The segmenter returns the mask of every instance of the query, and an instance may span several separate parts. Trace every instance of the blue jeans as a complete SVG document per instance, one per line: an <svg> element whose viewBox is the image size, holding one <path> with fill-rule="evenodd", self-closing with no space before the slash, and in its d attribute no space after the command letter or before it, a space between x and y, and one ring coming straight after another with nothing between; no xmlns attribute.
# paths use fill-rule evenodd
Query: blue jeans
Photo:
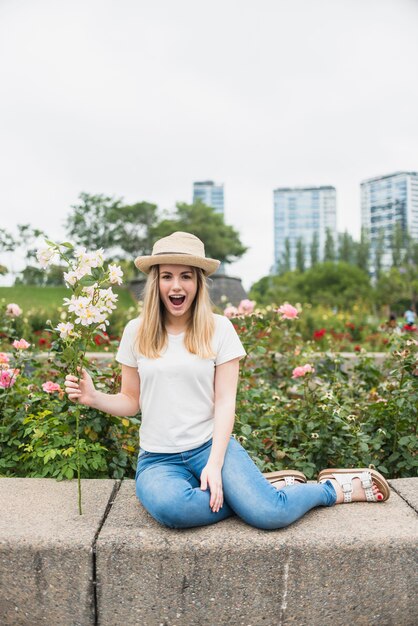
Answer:
<svg viewBox="0 0 418 626"><path fill-rule="evenodd" d="M320 484L299 484L283 488L278 490L267 481L241 445L231 436L226 452L222 473L224 500L223 507L215 514L209 506L210 496L209 488L205 491L200 490L200 475L208 460L211 449L212 439L195 449L179 453L153 453L140 450L136 475L136 493L139 500L150 514L160 523L171 528L187 528L212 524L236 514L249 525L262 529L277 529L287 526L302 516L313 507L334 505L336 500L336 493L330 481Z"/></svg>

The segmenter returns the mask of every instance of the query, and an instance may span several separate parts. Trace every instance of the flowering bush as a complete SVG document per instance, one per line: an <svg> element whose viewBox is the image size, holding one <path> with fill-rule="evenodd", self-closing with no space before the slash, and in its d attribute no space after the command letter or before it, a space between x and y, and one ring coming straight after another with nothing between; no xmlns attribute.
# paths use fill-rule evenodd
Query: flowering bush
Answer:
<svg viewBox="0 0 418 626"><path fill-rule="evenodd" d="M0 431L0 476L52 477L59 479L71 479L77 476L77 456L75 445L76 420L73 411L73 404L69 402L62 388L63 374L57 370L53 359L34 359L27 353L26 366L15 379L13 387L8 390L7 400L1 412ZM84 478L121 478L125 475L133 478L135 472L138 436L138 418L121 419L110 416L91 408L83 407L83 417L80 423L80 435L79 439L81 470ZM116 393L120 378L119 366L98 366L91 362L89 367L98 388L107 393Z"/></svg>
<svg viewBox="0 0 418 626"><path fill-rule="evenodd" d="M302 377L309 373L313 373L315 371L311 364L307 364L303 366L299 366L293 369L292 376L292 378L297 378Z"/></svg>
<svg viewBox="0 0 418 626"><path fill-rule="evenodd" d="M304 471L309 478L313 478L318 471L326 467L374 465L383 473L391 477L416 475L416 435L418 408L418 341L406 335L387 335L390 351L383 366L377 368L375 360L361 349L355 362L350 364L333 351L319 352L317 342L304 341L298 329L296 314L292 319L284 318L282 308L270 307L263 311L255 309L254 314L237 316L232 320L248 353L242 367L237 399L235 435L263 471L292 468Z"/></svg>
<svg viewBox="0 0 418 626"><path fill-rule="evenodd" d="M7 316L12 317L19 317L22 313L22 309L17 304L13 303L9 303L6 308L5 312Z"/></svg>
<svg viewBox="0 0 418 626"><path fill-rule="evenodd" d="M242 364L238 391L234 435L244 446L262 471L290 468L301 469L312 479L321 468L333 466L365 466L372 464L389 477L416 476L416 433L418 408L418 342L411 334L387 335L388 357L382 367L361 348L355 362L350 363L331 350L319 351L317 342L304 340L299 329L306 313L297 306L294 317L284 318L275 305L262 311L256 308L250 313L235 314L231 319L247 351L247 356ZM13 341L20 341L22 334L15 325L21 318L8 318L8 351L0 353L0 476L26 476L71 479L81 470L85 478L135 478L140 417L121 419L84 406L77 421L74 403L69 402L63 390L65 366L63 351L83 339L76 337L60 338L60 332L91 333L92 340L103 332L67 319L75 327L56 330L54 343L55 355L40 359L36 344L26 349L11 348ZM119 364L106 365L90 361L88 367L98 389L106 393L117 393L120 383ZM78 428L78 462L75 437ZM294 376L299 367L303 369L303 375Z"/></svg>
<svg viewBox="0 0 418 626"><path fill-rule="evenodd" d="M370 308L362 308L358 305L354 305L351 311L335 311L328 307L303 304L303 314L297 322L298 329L305 341L314 340L320 349L344 352L352 352L355 344L368 351L386 352L390 347L388 339L391 334L401 334L408 331L403 330L400 321L392 326L388 323L388 317L386 313L382 317L371 313Z"/></svg>

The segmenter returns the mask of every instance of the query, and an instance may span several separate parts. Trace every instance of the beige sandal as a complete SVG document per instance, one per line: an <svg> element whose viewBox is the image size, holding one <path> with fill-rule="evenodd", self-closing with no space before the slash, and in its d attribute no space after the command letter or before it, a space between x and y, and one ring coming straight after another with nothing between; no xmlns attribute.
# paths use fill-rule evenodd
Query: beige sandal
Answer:
<svg viewBox="0 0 418 626"><path fill-rule="evenodd" d="M285 486L291 486L297 483L306 483L307 479L305 475L301 472L296 470L282 470L262 474L274 487L274 483L285 480Z"/></svg>
<svg viewBox="0 0 418 626"><path fill-rule="evenodd" d="M318 482L323 482L331 478L335 479L341 486L344 496L344 503L352 502L352 480L359 477L366 496L366 501L371 502L383 502L389 499L390 495L390 488L388 483L384 477L377 471L373 469L367 468L339 469L332 468L321 471L318 476ZM372 489L374 483L384 497L379 501Z"/></svg>

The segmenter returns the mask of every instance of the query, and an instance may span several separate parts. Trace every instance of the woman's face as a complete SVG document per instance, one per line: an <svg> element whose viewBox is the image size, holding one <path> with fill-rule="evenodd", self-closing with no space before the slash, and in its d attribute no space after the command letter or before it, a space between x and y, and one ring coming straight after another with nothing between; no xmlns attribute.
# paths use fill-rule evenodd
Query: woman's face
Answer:
<svg viewBox="0 0 418 626"><path fill-rule="evenodd" d="M186 321L190 316L190 308L195 298L197 290L197 274L195 269L191 266L179 265L159 265L159 289L160 297L166 309L168 316L174 318L184 318Z"/></svg>

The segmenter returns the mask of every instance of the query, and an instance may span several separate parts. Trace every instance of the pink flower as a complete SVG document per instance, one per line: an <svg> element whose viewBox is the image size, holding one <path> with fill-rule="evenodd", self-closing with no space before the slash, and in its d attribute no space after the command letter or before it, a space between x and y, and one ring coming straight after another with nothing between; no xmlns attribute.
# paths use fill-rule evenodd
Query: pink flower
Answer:
<svg viewBox="0 0 418 626"><path fill-rule="evenodd" d="M277 312L281 314L281 319L294 319L298 318L298 310L290 304L286 303L278 308Z"/></svg>
<svg viewBox="0 0 418 626"><path fill-rule="evenodd" d="M12 345L13 345L14 348L20 350L25 350L29 348L31 344L26 341L26 340L22 338L19 340L15 340Z"/></svg>
<svg viewBox="0 0 418 626"><path fill-rule="evenodd" d="M303 366L299 366L294 369L292 373L292 378L296 378L305 376L308 373L312 373L315 371L312 365L308 364L307 364Z"/></svg>
<svg viewBox="0 0 418 626"><path fill-rule="evenodd" d="M9 358L7 354L3 352L0 352L0 364L8 364L10 359Z"/></svg>
<svg viewBox="0 0 418 626"><path fill-rule="evenodd" d="M252 301L248 299L242 299L238 306L238 313L241 315L248 315L252 313L254 309L255 305L255 301Z"/></svg>
<svg viewBox="0 0 418 626"><path fill-rule="evenodd" d="M224 315L229 318L233 318L239 315L239 313L237 308L233 306L228 306L230 307L226 307L224 311Z"/></svg>
<svg viewBox="0 0 418 626"><path fill-rule="evenodd" d="M51 381L48 381L42 384L42 386L43 390L48 393L53 393L57 391L61 391L61 389L60 385Z"/></svg>
<svg viewBox="0 0 418 626"><path fill-rule="evenodd" d="M20 369L3 369L5 370L0 370L0 387L3 388L8 388L12 386L13 386L16 381L16 378L19 373Z"/></svg>
<svg viewBox="0 0 418 626"><path fill-rule="evenodd" d="M22 313L22 309L15 303L9 303L6 308L6 315L13 317L16 317L21 315Z"/></svg>

